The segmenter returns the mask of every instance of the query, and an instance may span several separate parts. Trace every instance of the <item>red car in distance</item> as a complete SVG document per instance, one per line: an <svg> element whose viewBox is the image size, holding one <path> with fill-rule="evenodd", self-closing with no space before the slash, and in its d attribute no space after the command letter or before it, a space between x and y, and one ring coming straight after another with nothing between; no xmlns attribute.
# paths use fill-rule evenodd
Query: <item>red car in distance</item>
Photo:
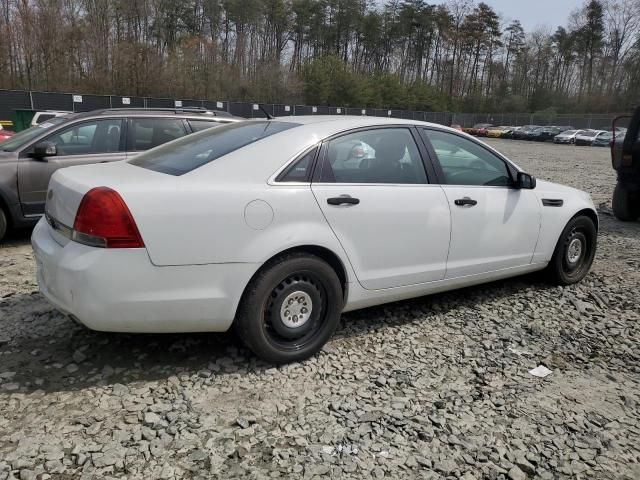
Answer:
<svg viewBox="0 0 640 480"><path fill-rule="evenodd" d="M14 131L4 130L1 124L0 126L0 143L7 139L8 138L14 135Z"/></svg>

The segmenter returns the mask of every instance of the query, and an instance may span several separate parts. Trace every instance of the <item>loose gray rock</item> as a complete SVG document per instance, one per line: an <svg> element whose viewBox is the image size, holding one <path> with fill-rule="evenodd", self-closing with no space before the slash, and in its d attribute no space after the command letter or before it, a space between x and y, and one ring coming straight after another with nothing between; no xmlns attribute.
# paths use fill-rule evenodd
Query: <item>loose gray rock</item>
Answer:
<svg viewBox="0 0 640 480"><path fill-rule="evenodd" d="M509 470L508 475L508 477L512 480L526 480L527 476L518 466L514 466Z"/></svg>

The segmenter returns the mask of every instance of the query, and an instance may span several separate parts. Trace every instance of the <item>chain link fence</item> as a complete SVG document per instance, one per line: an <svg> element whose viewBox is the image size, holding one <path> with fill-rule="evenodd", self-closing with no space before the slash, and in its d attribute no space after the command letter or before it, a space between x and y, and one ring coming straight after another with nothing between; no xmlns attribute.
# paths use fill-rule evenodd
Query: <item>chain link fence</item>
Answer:
<svg viewBox="0 0 640 480"><path fill-rule="evenodd" d="M198 108L226 111L234 115L249 118L265 118L264 109L272 116L306 115L362 115L419 120L446 125L459 125L463 127L470 127L478 123L488 123L499 126L546 125L553 125L578 128L610 129L616 114L554 114L546 112L538 113L491 113L487 114L442 112L409 111L405 110L277 104L259 104L248 102L240 102L182 99L131 96L83 95L62 93L14 90L0 90L0 122L6 124L11 121L16 109L42 110L56 110L74 112L79 112L110 108ZM618 125L626 126L624 119Z"/></svg>

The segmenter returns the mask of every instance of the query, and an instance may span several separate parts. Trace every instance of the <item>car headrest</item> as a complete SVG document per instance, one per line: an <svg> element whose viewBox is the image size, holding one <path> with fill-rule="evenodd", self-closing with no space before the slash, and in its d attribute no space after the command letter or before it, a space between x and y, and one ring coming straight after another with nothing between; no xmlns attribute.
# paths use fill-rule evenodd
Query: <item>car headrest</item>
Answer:
<svg viewBox="0 0 640 480"><path fill-rule="evenodd" d="M404 157L406 149L406 140L400 136L394 136L386 135L378 141L375 150L375 156L377 160L382 160L389 163L397 162Z"/></svg>

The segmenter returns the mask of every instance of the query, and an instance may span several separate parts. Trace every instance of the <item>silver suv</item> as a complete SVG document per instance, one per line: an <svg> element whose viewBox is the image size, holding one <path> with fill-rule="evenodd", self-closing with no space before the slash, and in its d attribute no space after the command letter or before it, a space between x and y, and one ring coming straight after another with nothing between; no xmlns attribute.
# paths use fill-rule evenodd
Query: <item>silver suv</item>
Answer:
<svg viewBox="0 0 640 480"><path fill-rule="evenodd" d="M34 225L44 212L45 198L50 177L57 169L69 166L125 160L138 153L194 132L243 119L223 112L184 108L180 109L107 109L52 118L13 136L0 144L0 241L8 229Z"/></svg>

